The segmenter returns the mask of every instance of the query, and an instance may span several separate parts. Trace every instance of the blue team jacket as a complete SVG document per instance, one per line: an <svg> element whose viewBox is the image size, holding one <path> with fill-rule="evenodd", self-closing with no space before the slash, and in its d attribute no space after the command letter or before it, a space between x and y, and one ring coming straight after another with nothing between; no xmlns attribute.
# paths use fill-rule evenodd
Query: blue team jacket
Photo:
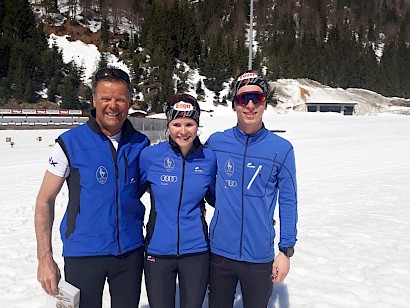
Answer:
<svg viewBox="0 0 410 308"><path fill-rule="evenodd" d="M216 153L218 165L216 196L216 206L210 227L210 246L213 253L235 260L258 263L271 262L274 258L274 240L275 236L274 221L274 213L277 200L279 204L280 226L280 247L289 247L294 246L296 239L297 207L297 194L295 161L293 147L288 141L270 132L264 127L254 135L246 135L237 126L222 132L217 132L210 136L207 145Z"/></svg>
<svg viewBox="0 0 410 308"><path fill-rule="evenodd" d="M143 232L142 232L145 209L139 199L138 163L141 150L149 144L148 138L134 129L127 119L123 126L122 135L116 152L111 141L102 133L93 116L89 121L85 124L72 129L64 133L57 139L68 158L70 169L70 174L67 180L69 191L69 200L67 209L60 226L60 231L63 244L63 256L82 256L119 255L143 245Z"/></svg>
<svg viewBox="0 0 410 308"><path fill-rule="evenodd" d="M195 150L183 158L177 145L171 141L166 141L146 148L142 151L140 159L141 184L149 187L151 198L151 208L149 220L147 226L146 249L149 254L160 256L177 256L187 254L204 252L209 249L208 236L208 227L201 210L204 205L203 200L204 196L210 204L214 204L216 167L216 157L212 150L202 145L197 137L194 142Z"/></svg>

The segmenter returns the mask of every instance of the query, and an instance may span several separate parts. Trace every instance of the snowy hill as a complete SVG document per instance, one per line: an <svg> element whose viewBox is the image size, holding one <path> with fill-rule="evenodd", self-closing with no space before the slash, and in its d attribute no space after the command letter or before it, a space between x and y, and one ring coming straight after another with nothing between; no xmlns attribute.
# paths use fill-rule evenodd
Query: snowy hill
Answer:
<svg viewBox="0 0 410 308"><path fill-rule="evenodd" d="M368 90L352 88L347 89L333 88L308 79L279 79L274 81L270 81L271 88L274 92L273 98L277 104L272 108L274 113L284 113L296 111L304 111L306 102L334 103L337 102L353 102L357 103L355 110L357 115L372 115L386 112L410 115L410 99L393 98L389 98ZM62 50L64 62L75 61L76 65L85 67L85 82L89 83L93 73L101 56L96 46L92 44L87 44L79 40L74 40L69 36L60 36L52 34L49 39L50 48L55 43ZM231 111L230 106L214 106L215 94L205 88L205 93L203 105L203 109L218 112L224 110ZM189 72L190 93L194 95L198 80L202 80L206 77L200 75L197 70L192 70L184 64L180 64ZM67 18L62 14L67 14L69 9L68 0L63 0L59 1L59 14L53 15L55 20L61 23ZM111 55L108 60L110 65L129 71L126 65L115 56ZM97 31L102 25L88 22L86 23L77 15L78 22L84 25L93 33ZM36 5L36 1L32 0L30 2L35 5L34 12L39 19L44 17L45 11L43 7ZM219 102L227 96L229 84L226 84L226 89L220 92ZM119 27L125 32L130 32L129 23L124 21Z"/></svg>
<svg viewBox="0 0 410 308"><path fill-rule="evenodd" d="M302 111L306 102L347 102L351 101L357 103L356 110L356 115L373 115L379 113L388 112L402 114L410 114L410 99L394 98L389 98L368 90L351 88L346 89L338 88L332 88L315 81L307 79L277 79L279 80L269 82L271 88L275 93L273 97L277 102L276 107L271 107L275 113L285 113L295 111ZM54 43L58 45L63 54L63 60L66 62L75 61L76 64L85 66L85 81L89 82L100 58L100 53L94 45L90 44L86 44L80 41L70 41L65 37L51 35L49 41L50 46ZM203 109L208 110L212 109L217 112L230 111L230 106L213 106L215 94L205 88L205 96L203 105ZM191 70L184 64L186 70L190 70L189 79L191 94L195 94L195 88L198 81L206 78L200 75L197 70ZM125 64L112 55L109 59L109 64L129 72ZM228 89L220 92L220 100L228 94ZM226 87L230 86L226 83Z"/></svg>
<svg viewBox="0 0 410 308"><path fill-rule="evenodd" d="M276 91L274 97L278 102L276 109L279 114L291 110L302 111L305 103L314 101L315 102L329 103L336 102L354 102L358 103L356 107L356 115L371 115L383 112L389 112L403 114L410 114L410 99L392 98L388 98L369 90L352 88L345 89L337 88L332 88L311 80L305 79L280 79L270 83L271 87Z"/></svg>

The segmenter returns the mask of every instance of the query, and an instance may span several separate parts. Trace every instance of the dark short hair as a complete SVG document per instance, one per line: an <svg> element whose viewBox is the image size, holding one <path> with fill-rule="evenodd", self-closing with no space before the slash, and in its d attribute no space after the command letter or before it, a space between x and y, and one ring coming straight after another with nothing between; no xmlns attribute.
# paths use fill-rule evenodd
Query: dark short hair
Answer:
<svg viewBox="0 0 410 308"><path fill-rule="evenodd" d="M101 81L107 81L116 82L118 81L126 83L129 91L129 99L131 100L132 93L132 89L130 83L130 78L128 74L124 71L118 68L110 67L105 67L107 68L102 68L100 69L95 73L92 85L92 93L95 97L97 84Z"/></svg>

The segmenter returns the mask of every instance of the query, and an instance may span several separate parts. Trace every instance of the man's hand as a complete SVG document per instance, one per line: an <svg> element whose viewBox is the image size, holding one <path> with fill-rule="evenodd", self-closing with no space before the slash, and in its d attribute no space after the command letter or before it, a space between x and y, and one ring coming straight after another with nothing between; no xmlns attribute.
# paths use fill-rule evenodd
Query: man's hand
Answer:
<svg viewBox="0 0 410 308"><path fill-rule="evenodd" d="M283 282L289 272L290 268L290 258L285 255L284 253L280 252L279 252L274 261L272 267L272 282Z"/></svg>
<svg viewBox="0 0 410 308"><path fill-rule="evenodd" d="M43 289L46 293L50 295L54 295L58 294L58 282L61 276L59 267L58 266L51 255L42 258L41 260L39 259L37 274L37 279L41 284Z"/></svg>

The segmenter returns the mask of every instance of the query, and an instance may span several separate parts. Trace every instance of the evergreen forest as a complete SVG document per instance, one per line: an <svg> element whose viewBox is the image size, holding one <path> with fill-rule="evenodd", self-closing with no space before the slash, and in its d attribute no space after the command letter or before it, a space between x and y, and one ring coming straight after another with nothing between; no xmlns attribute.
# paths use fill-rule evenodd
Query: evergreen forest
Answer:
<svg viewBox="0 0 410 308"><path fill-rule="evenodd" d="M81 109L88 108L91 97L91 89L83 81L83 67L63 62L61 51L55 46L50 47L47 40L57 17L66 19L75 29L84 28L92 21L102 24L98 33L84 32L81 38L85 40L97 36L95 43L102 55L98 68L107 65L106 55L110 53L117 55L129 67L136 92L140 109L161 113L163 101L177 90L181 92L187 88L188 72L183 64L205 76L204 85L198 83L196 90L198 95L202 95L204 86L215 92L218 101L221 89L237 74L248 68L248 41L250 0L65 0L0 0L0 107L12 102L22 103L59 102L61 108ZM270 81L280 78L308 78L333 87L369 89L385 96L410 97L410 0L253 0L254 38L257 43L257 52L253 54L252 68L263 70ZM134 30L124 31L122 24L126 20L132 24ZM38 18L34 11L40 9L46 12L42 18ZM62 3L69 9L60 13ZM40 93L47 93L47 99L41 98Z"/></svg>

